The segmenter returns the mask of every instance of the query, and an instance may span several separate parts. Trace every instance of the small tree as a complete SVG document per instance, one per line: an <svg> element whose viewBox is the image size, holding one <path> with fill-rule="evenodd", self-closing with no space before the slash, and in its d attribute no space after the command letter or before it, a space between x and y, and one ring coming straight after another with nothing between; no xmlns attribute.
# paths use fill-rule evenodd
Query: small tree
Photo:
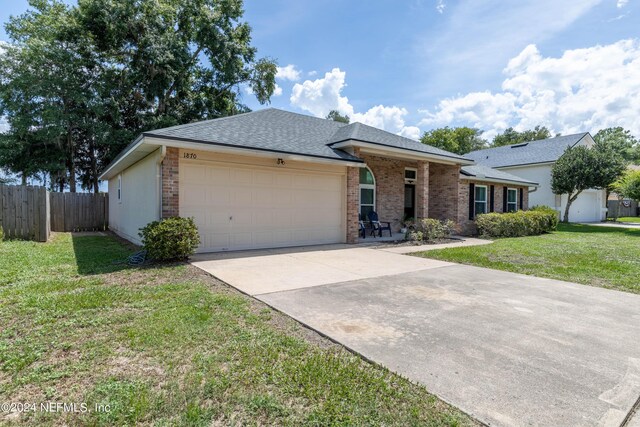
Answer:
<svg viewBox="0 0 640 427"><path fill-rule="evenodd" d="M553 166L551 186L555 194L567 194L568 198L562 222L569 222L569 213L571 205L584 190L591 189L604 189L620 178L625 169L625 164L622 158L612 150L604 150L600 151L583 146L569 147Z"/></svg>
<svg viewBox="0 0 640 427"><path fill-rule="evenodd" d="M533 129L520 132L511 127L507 128L504 132L495 136L492 141L491 146L496 147L521 143L523 142L541 140L553 137L548 128L538 125ZM559 137L559 134L555 135Z"/></svg>
<svg viewBox="0 0 640 427"><path fill-rule="evenodd" d="M348 115L341 115L339 111L335 110L331 110L326 117L326 119L332 120L337 122L346 123L346 124L350 123L350 119Z"/></svg>

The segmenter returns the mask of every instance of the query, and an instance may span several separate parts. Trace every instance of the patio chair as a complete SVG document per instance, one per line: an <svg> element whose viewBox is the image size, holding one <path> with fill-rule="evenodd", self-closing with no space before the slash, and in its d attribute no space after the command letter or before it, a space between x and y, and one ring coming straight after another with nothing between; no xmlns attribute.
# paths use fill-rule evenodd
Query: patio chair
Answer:
<svg viewBox="0 0 640 427"><path fill-rule="evenodd" d="M378 215L375 211L370 211L368 214L368 218L372 229L370 234L375 236L375 232L378 232L379 237L382 237L382 232L388 229L390 237L392 237L392 233L391 229L390 222L384 221L380 221Z"/></svg>
<svg viewBox="0 0 640 427"><path fill-rule="evenodd" d="M364 221L363 222L362 217L360 213L359 215L359 232L360 236L364 239L366 238L366 229Z"/></svg>

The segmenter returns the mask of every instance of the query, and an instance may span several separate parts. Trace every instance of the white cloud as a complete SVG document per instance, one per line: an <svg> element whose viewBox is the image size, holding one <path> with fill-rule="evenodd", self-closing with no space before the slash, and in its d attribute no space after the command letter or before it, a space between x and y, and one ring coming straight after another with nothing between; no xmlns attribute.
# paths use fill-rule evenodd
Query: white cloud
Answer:
<svg viewBox="0 0 640 427"><path fill-rule="evenodd" d="M629 0L617 0L617 5L616 3L617 8L623 8L627 5Z"/></svg>
<svg viewBox="0 0 640 427"><path fill-rule="evenodd" d="M3 133L8 131L9 129L9 125L4 118L5 117L0 116L0 133Z"/></svg>
<svg viewBox="0 0 640 427"><path fill-rule="evenodd" d="M281 80L296 81L300 80L301 73L292 63L284 67L277 67L277 71L276 78Z"/></svg>
<svg viewBox="0 0 640 427"><path fill-rule="evenodd" d="M436 9L438 12L438 13L442 14L444 11L446 7L446 2L445 4L444 0L437 0ZM622 1L624 0L620 0L618 1Z"/></svg>
<svg viewBox="0 0 640 427"><path fill-rule="evenodd" d="M447 7L447 19L436 33L428 30L423 37L418 37L415 49L418 56L418 66L423 65L430 76L429 85L453 84L461 79L481 81L527 44L538 43L551 38L569 27L604 0L575 0L569 1L547 0L521 0L515 1L493 0L462 0Z"/></svg>
<svg viewBox="0 0 640 427"><path fill-rule="evenodd" d="M346 86L346 73L338 68L334 68L329 72L325 73L324 77L314 80L308 80L294 85L290 99L292 105L309 112L318 117L325 117L332 110L337 110L342 114L348 115L352 122L358 122L416 139L419 138L420 130L413 126L405 126L404 116L408 114L407 110L402 107L378 105L371 108L364 113L356 112L346 96L342 96L342 91Z"/></svg>
<svg viewBox="0 0 640 427"><path fill-rule="evenodd" d="M311 70L313 71L310 71L306 74L310 77L316 76L317 75L317 71L315 70Z"/></svg>
<svg viewBox="0 0 640 427"><path fill-rule="evenodd" d="M273 96L281 96L283 93L283 88L276 84L275 87L273 94Z"/></svg>
<svg viewBox="0 0 640 427"><path fill-rule="evenodd" d="M640 40L622 40L612 44L565 51L561 57L543 57L535 45L529 45L518 55L510 60L503 72L506 76L500 92L474 92L440 101L435 111L420 111L425 115L419 125L440 126L455 123L465 124L487 130L485 136L489 138L511 125L519 130L528 129L540 124L565 134L583 131L595 132L600 129L611 126L622 126L640 136Z"/></svg>

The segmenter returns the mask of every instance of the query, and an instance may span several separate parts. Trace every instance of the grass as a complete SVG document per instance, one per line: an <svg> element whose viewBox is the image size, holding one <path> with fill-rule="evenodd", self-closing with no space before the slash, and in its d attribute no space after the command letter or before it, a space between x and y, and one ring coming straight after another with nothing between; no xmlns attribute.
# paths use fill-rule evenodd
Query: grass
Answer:
<svg viewBox="0 0 640 427"><path fill-rule="evenodd" d="M471 247L452 248L423 252L418 256L501 270L586 284L636 293L640 293L640 230L570 224L560 224L556 232L539 236L499 239L490 245Z"/></svg>
<svg viewBox="0 0 640 427"><path fill-rule="evenodd" d="M617 222L637 223L640 223L640 217L621 217L617 219Z"/></svg>
<svg viewBox="0 0 640 427"><path fill-rule="evenodd" d="M0 413L0 425L80 425L97 426L120 425L412 425L453 426L474 425L474 421L420 387L380 367L368 363L264 305L233 290L191 266L183 264L132 269L112 261L122 259L133 250L112 237L78 237L60 233L47 244L12 240L0 244L0 402L44 402L87 403L89 410L83 413ZM96 411L94 406L109 407L109 411Z"/></svg>

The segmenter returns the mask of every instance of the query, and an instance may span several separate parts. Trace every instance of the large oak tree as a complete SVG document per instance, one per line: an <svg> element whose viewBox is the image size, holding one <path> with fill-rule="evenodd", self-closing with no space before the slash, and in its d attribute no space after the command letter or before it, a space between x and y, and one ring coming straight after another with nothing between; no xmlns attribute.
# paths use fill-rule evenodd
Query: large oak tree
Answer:
<svg viewBox="0 0 640 427"><path fill-rule="evenodd" d="M242 86L249 86L260 103L268 103L275 87L276 63L268 58L260 59L251 43L251 29L243 19L243 2L239 0L79 0L78 6L69 6L57 0L31 0L31 10L10 20L5 26L11 41L0 58L0 114L6 115L10 128L0 142L0 165L24 176L48 173L56 183L75 192L77 176L83 188L98 190L97 174L138 132L161 127L229 115L248 110L240 96Z"/></svg>

